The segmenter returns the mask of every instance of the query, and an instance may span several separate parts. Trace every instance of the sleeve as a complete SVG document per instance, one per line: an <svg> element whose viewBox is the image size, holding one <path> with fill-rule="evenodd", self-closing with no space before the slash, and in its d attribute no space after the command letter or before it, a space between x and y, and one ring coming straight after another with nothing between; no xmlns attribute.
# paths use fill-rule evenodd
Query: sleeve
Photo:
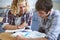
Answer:
<svg viewBox="0 0 60 40"><path fill-rule="evenodd" d="M3 23L2 28L3 28L10 23Z"/></svg>
<svg viewBox="0 0 60 40"><path fill-rule="evenodd" d="M60 33L60 16L55 16L55 17L52 22L51 29L50 27L48 34L47 32L47 36L48 40L57 40L58 37Z"/></svg>
<svg viewBox="0 0 60 40"><path fill-rule="evenodd" d="M29 18L28 21L29 19L28 24L30 27L32 25L32 21L33 13L29 13Z"/></svg>
<svg viewBox="0 0 60 40"><path fill-rule="evenodd" d="M31 30L32 21L33 13L29 13L28 24L28 26Z"/></svg>
<svg viewBox="0 0 60 40"><path fill-rule="evenodd" d="M8 23L9 25L8 18L8 13L10 13L10 11L6 10L6 12L4 16L2 28L4 28Z"/></svg>

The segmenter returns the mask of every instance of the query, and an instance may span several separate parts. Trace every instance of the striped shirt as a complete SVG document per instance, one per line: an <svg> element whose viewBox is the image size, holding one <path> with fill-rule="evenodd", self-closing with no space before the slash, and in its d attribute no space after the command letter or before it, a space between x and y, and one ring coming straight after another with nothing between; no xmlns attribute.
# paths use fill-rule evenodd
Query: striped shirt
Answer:
<svg viewBox="0 0 60 40"><path fill-rule="evenodd" d="M40 17L40 24L39 28L40 26L39 31L44 33L48 36L45 36L49 39L47 40L57 40L58 37L60 33L60 12L57 10L52 10L50 14L47 19L48 20L43 20L45 19Z"/></svg>
<svg viewBox="0 0 60 40"><path fill-rule="evenodd" d="M31 28L31 24L32 20L31 22L32 18L32 13L26 13L21 16L21 17L13 15L14 14L11 14L10 10L7 15L6 14L3 20L3 26L1 27L5 28L3 27L7 25L7 24L16 25L20 25L25 22L28 24L29 28Z"/></svg>

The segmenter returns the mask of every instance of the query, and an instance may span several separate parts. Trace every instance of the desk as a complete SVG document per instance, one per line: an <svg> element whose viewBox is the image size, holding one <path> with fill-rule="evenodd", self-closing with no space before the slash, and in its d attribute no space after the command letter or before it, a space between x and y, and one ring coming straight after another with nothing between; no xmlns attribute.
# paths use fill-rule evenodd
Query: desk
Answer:
<svg viewBox="0 0 60 40"><path fill-rule="evenodd" d="M12 33L7 33L3 32L5 33L0 33L0 40L16 40L16 38L10 36L11 34Z"/></svg>
<svg viewBox="0 0 60 40"><path fill-rule="evenodd" d="M11 34L12 33L3 32L5 33L0 33L0 40L18 40L15 38L10 36ZM44 38L39 38L31 39L31 38L28 40L47 40Z"/></svg>

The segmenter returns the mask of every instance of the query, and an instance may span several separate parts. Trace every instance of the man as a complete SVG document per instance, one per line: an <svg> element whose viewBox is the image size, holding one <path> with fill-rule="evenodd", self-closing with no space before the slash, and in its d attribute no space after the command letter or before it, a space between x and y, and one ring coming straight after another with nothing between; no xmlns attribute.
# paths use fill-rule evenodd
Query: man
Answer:
<svg viewBox="0 0 60 40"><path fill-rule="evenodd" d="M60 31L60 26L59 28L60 22L59 24L60 20L59 22L60 18L60 13L59 15L60 12L52 9L53 5L52 0L38 0L36 4L36 9L38 12L39 17L40 15L40 27L39 32L42 32L46 34L48 36L46 38L49 40L57 40L58 37L60 32L59 29ZM41 3L42 3L42 4L41 5ZM56 32L57 32L57 33L56 34Z"/></svg>
<svg viewBox="0 0 60 40"><path fill-rule="evenodd" d="M40 16L40 23L39 30L38 31L46 34L47 36L43 38L34 38L36 39L32 38L31 39L27 38L24 38L20 36L21 37L17 37L17 40L20 40L18 39L23 40L57 40L58 37L60 32L59 29L60 31L60 13L59 15L60 12L56 10L52 10L53 5L52 0L37 0L35 7L37 11L39 16Z"/></svg>
<svg viewBox="0 0 60 40"><path fill-rule="evenodd" d="M3 24L2 26L6 30L24 29L25 27L26 29L30 29L31 26L31 19L32 19L32 16L31 13L27 12L27 8L26 7L27 7L27 2L26 2L27 0L20 0L17 3L15 3L17 0L15 1L15 0L13 1L13 3L14 4L12 8L11 11L9 11L7 15L5 15L5 18L3 19ZM19 10L16 12L16 10ZM17 14L14 14L17 13ZM19 7L17 8L17 7ZM14 3L15 3L15 4ZM16 9L16 10L15 9Z"/></svg>

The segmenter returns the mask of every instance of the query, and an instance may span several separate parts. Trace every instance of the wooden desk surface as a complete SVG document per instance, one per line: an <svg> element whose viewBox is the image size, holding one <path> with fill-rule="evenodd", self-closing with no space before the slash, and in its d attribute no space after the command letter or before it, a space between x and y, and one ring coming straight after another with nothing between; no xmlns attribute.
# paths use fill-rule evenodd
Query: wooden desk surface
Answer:
<svg viewBox="0 0 60 40"><path fill-rule="evenodd" d="M0 40L16 40L16 38L9 36L12 34L10 33L0 33Z"/></svg>
<svg viewBox="0 0 60 40"><path fill-rule="evenodd" d="M5 33L0 33L0 40L18 40L15 38L10 36L11 34L12 33L7 33L3 32ZM28 40L46 40L46 38L39 38L31 39L31 38Z"/></svg>

